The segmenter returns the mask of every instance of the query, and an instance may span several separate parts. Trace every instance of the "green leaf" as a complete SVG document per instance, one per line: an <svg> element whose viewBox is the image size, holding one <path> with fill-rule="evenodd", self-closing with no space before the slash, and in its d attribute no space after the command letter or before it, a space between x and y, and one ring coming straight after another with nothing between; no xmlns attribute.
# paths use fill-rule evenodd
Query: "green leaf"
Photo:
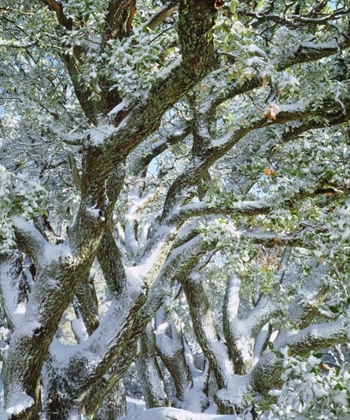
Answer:
<svg viewBox="0 0 350 420"><path fill-rule="evenodd" d="M329 309L332 313L337 314L339 313L339 309L335 306L329 306Z"/></svg>
<svg viewBox="0 0 350 420"><path fill-rule="evenodd" d="M230 3L230 10L234 15L236 11L236 9L239 5L240 3L236 0L231 0Z"/></svg>
<svg viewBox="0 0 350 420"><path fill-rule="evenodd" d="M345 388L341 385L343 384L338 383L334 386L334 390L340 390L340 391L344 389Z"/></svg>

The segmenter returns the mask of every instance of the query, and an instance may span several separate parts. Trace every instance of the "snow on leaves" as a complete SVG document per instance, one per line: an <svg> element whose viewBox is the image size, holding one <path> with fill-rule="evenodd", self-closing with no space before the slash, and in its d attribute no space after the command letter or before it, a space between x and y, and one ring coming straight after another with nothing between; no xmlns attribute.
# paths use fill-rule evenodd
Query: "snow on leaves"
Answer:
<svg viewBox="0 0 350 420"><path fill-rule="evenodd" d="M157 74L169 64L176 56L172 51L171 45L175 44L176 38L176 34L171 27L160 37L145 28L136 29L133 35L120 41L114 40L109 42L109 48L107 52L107 68L110 76L114 83L114 88L126 95L134 97L140 97L150 88Z"/></svg>
<svg viewBox="0 0 350 420"><path fill-rule="evenodd" d="M272 419L271 420L284 418L295 419L317 418L327 420L345 419L348 411L350 391L350 373L346 367L343 368L331 369L322 362L322 353L312 354L306 359L289 356L288 349L284 353L284 366L285 370L282 376L284 384L281 390L270 391L270 395L278 397L277 403L272 405L270 413L264 413L261 418L264 420Z"/></svg>
<svg viewBox="0 0 350 420"><path fill-rule="evenodd" d="M14 245L13 238L13 232L11 226L11 218L16 215L19 215L26 218L31 218L42 211L45 196L45 192L41 185L37 182L27 179L24 175L12 173L6 170L5 166L0 165L0 236L2 237L0 249L5 249L10 248Z"/></svg>

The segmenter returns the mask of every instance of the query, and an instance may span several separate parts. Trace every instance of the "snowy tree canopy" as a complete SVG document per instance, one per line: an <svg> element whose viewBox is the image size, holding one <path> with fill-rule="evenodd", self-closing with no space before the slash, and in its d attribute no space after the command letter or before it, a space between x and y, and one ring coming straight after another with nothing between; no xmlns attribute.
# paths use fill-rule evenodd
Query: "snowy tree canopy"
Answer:
<svg viewBox="0 0 350 420"><path fill-rule="evenodd" d="M350 134L350 10L348 1L152 0L37 0L3 0L0 8L0 342L2 409L0 419L96 419L116 419L125 415L125 390L131 394L130 371L135 372L147 409L156 409L127 418L192 418L258 418L346 418L350 398L349 351L350 200ZM202 414L211 405L217 406L218 414Z"/></svg>

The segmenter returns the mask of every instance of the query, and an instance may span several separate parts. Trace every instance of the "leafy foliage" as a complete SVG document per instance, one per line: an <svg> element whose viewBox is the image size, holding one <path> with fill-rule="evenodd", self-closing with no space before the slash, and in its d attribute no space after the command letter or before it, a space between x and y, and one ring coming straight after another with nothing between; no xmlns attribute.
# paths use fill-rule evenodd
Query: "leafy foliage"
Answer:
<svg viewBox="0 0 350 420"><path fill-rule="evenodd" d="M124 376L135 390L135 370L125 374L136 358L147 408L172 402L174 406L201 412L213 401L221 414L247 415L266 406L265 418L343 418L348 403L349 381L346 362L339 368L321 372L317 352L348 342L350 209L349 204L349 2L198 1L42 0L38 2L4 0L0 8L0 282L0 301L5 355L1 375L5 391L5 408L9 418L28 419L58 415L64 420L84 415L89 418L115 417Z"/></svg>

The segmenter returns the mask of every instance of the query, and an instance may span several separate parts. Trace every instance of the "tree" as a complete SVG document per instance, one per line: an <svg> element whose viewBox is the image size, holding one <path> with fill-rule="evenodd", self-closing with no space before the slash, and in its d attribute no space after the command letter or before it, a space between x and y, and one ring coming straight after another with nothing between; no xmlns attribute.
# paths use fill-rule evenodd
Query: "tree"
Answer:
<svg viewBox="0 0 350 420"><path fill-rule="evenodd" d="M1 163L0 170L1 246L0 266L4 402L4 419L31 419L116 418L124 413L122 378L136 357L148 408L170 405L199 412L207 407L210 383L216 382L215 401L221 414L261 409L275 401L270 391L282 384L281 374L287 347L290 357L308 357L311 350L321 350L348 342L348 243L350 234L348 144L350 110L348 66L350 39L348 2L318 2L186 0L175 1L97 0L15 2L5 0L1 9ZM65 343L62 322L68 311L76 313L72 325L75 343ZM170 397L164 385L163 370L167 370L174 385L175 396ZM202 351L202 365L196 359L195 340Z"/></svg>

